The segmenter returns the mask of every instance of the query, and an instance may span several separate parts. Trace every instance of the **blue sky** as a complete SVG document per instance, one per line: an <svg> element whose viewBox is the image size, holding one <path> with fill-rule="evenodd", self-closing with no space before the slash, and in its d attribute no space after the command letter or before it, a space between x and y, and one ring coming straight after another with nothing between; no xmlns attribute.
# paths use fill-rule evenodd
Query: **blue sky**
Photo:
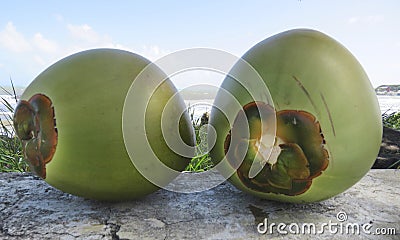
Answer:
<svg viewBox="0 0 400 240"><path fill-rule="evenodd" d="M324 32L339 41L353 53L363 66L375 87L381 84L400 84L400 0L338 0L324 1L320 0L228 1L114 1L26 1L14 0L3 2L0 11L0 85L8 85L10 76L17 85L26 86L41 72L56 61L73 53L86 49L101 47L119 48L132 51L153 60L175 51L193 47L206 47L219 49L240 56L258 42L274 34L293 28L311 28Z"/></svg>

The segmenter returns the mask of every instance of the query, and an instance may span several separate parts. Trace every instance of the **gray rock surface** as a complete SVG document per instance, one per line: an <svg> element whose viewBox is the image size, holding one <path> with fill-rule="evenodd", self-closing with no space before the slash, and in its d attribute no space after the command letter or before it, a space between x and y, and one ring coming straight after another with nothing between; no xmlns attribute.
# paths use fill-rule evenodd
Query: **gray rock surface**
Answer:
<svg viewBox="0 0 400 240"><path fill-rule="evenodd" d="M342 194L323 202L308 204L292 204L269 201L256 198L241 192L227 182L207 191L189 194L177 193L161 190L142 199L128 202L108 203L84 199L67 194L53 188L41 180L29 174L7 173L0 173L0 239L200 239L400 239L400 170L371 170L360 182ZM318 232L324 223L337 224L337 234L331 234L327 225L323 234L292 234L290 230L299 231L308 224L315 224ZM360 229L360 234L345 234L346 227L351 224L362 225L372 232L379 228L388 231L396 230L396 235L380 235L366 234ZM266 219L271 224L285 223L287 234L279 233L276 227L267 229L274 229L273 233L260 234L256 227ZM191 174L187 173L181 178L183 187L193 184ZM347 213L347 220L342 222L337 219L337 214L342 214ZM221 176L216 175L211 179L202 181L214 181ZM340 234L340 222L345 230Z"/></svg>

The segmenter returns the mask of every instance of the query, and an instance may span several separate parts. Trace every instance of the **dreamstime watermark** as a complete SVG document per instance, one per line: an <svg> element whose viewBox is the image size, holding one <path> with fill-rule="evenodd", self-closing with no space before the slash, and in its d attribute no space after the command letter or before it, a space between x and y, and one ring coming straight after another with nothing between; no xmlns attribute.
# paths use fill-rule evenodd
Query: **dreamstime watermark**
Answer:
<svg viewBox="0 0 400 240"><path fill-rule="evenodd" d="M347 221L349 219L345 211L339 211L336 216L336 221L330 220L328 222L314 223L279 223L269 222L267 218L262 222L257 225L257 229L258 233L263 234L274 234L287 235L289 234L306 235L339 234L344 235L358 235L362 234L371 235L396 235L396 228L390 227L376 227L375 229L372 223L365 223L361 224Z"/></svg>

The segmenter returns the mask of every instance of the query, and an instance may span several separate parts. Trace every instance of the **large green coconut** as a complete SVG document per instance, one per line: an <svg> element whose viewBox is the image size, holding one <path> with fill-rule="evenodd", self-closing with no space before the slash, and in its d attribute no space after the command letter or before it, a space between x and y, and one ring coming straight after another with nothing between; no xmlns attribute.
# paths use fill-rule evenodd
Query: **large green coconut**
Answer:
<svg viewBox="0 0 400 240"><path fill-rule="evenodd" d="M154 80L150 76L148 87L144 86L141 92L148 93L152 98L127 104L124 110L125 96L136 77L150 62L141 56L125 51L113 49L94 49L72 55L57 62L44 71L27 87L15 111L14 124L18 135L22 140L26 160L30 163L31 170L51 185L63 191L88 198L103 200L121 200L137 198L156 191L159 187L150 182L135 168L133 161L147 161L147 157L137 154L133 160L128 155L124 141L122 129L123 110L127 114L133 114L138 118L145 118L147 136L139 135L132 136L137 139L146 137L155 154L163 164L177 171L183 171L190 159L180 156L167 147L161 131L161 116L163 108L167 102L177 91L168 79L154 90ZM187 145L194 145L193 132L188 114L184 113L179 121L180 134ZM177 114L184 112L185 104L181 98L173 97L174 104ZM157 78L165 78L164 73L154 65L150 71ZM165 185L174 178L170 176L166 176ZM139 127L132 123L127 128ZM145 105L146 113L140 110Z"/></svg>
<svg viewBox="0 0 400 240"><path fill-rule="evenodd" d="M262 95L262 89L252 88L252 78L247 75L249 71L242 71L240 65L234 66L232 70L236 75L236 79L229 76L223 82L222 89L216 98L214 105L218 105L220 109L212 109L210 123L217 130L217 141L211 152L212 159L218 164L225 159L228 164L221 164L223 169L232 168L234 173L229 180L241 190L260 197L279 201L300 202L309 202L327 199L348 189L365 175L376 159L380 146L382 134L382 128L380 110L375 93L365 72L360 64L350 52L338 42L321 32L305 29L296 29L281 33L266 39L250 49L243 57L258 73L267 87L273 103L257 101L250 95ZM244 129L238 123L238 119L246 117L249 130L248 137L241 134L232 134L235 130L240 132ZM240 103L241 109L233 108L233 101L226 101L224 92L230 92ZM262 140L270 138L264 130L269 127L277 132L271 144L264 144ZM250 169L253 164L263 165L262 170L255 176L251 176ZM229 112L236 111L236 121L229 123L223 111ZM261 116L272 121L261 120Z"/></svg>

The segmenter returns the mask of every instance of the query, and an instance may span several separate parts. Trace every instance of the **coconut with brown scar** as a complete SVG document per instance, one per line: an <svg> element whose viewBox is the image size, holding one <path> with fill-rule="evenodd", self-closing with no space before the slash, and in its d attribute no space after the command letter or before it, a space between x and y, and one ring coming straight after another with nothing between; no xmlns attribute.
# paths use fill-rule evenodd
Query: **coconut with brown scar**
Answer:
<svg viewBox="0 0 400 240"><path fill-rule="evenodd" d="M217 135L216 143L210 151L211 158L220 168L222 174L234 172L228 178L237 188L259 197L273 200L289 202L312 202L324 200L341 193L359 181L370 169L378 154L382 137L382 125L379 105L373 88L363 68L353 55L337 41L323 33L308 29L293 29L270 37L257 44L244 54L242 59L252 66L259 75L268 90L252 86L258 86L249 71L242 71L241 64L236 64L223 82L214 102L214 107L210 115L210 124L216 129ZM239 108L226 99L227 91L238 101ZM259 97L264 95L270 97L272 101L260 101ZM255 165L260 169L255 176L251 171ZM232 123L226 120L235 116ZM231 72L235 77L230 77Z"/></svg>
<svg viewBox="0 0 400 240"><path fill-rule="evenodd" d="M46 178L46 164L51 161L56 150L57 142L57 130L55 124L55 120L54 111L51 100L43 94L36 94L27 101L22 100L15 109L14 119L13 120L17 136L19 136L22 142L24 156L28 163L32 172L44 179Z"/></svg>
<svg viewBox="0 0 400 240"><path fill-rule="evenodd" d="M148 60L136 54L126 51L114 49L93 49L74 54L58 61L39 74L25 90L15 111L14 124L18 137L22 140L25 160L29 163L31 171L38 175L51 185L65 192L91 199L114 201L140 198L157 190L162 186L157 186L144 177L134 165L132 160L140 162L149 160L137 153L133 159L128 154L124 139L123 124L123 112L145 119L147 136L136 134L130 130L144 127L135 122L124 125L137 144L148 141L159 160L169 167L179 172L185 169L190 159L173 152L165 142L161 128L162 110L171 98L174 107L171 111L178 116L182 116L179 122L179 135L187 145L194 146L194 135L189 116L185 111L186 107L182 99L174 96L178 91L162 70L154 65ZM148 65L148 79L139 91L152 97L148 100L142 97L139 101L129 103L129 107L124 108L125 99L129 89L136 78ZM159 184L167 185L175 176L169 175L164 177L163 172L155 172L163 177L164 182ZM166 79L154 89L149 83L159 84L157 79ZM167 118L166 124L172 125Z"/></svg>
<svg viewBox="0 0 400 240"><path fill-rule="evenodd" d="M297 195L305 192L311 185L312 179L320 175L322 171L327 168L329 155L326 149L324 149L324 142L319 124L311 114L303 111L293 111L285 110L277 113L277 130L275 146L266 146L262 144L261 118L249 120L250 139L242 139L242 141L248 141L248 150L240 146L240 142L235 146L230 146L230 139L226 139L225 148L225 152L228 152L229 147L234 147L236 154L239 150L248 152L243 164L237 169L237 173L243 183L248 187L256 191L265 192L280 193L288 195ZM275 114L273 108L263 103L258 103L254 102L244 106L243 110L250 119L252 112L263 111L264 113L269 111L269 114ZM265 164L261 173L254 178L249 178L248 174L250 166L254 161L264 162ZM237 154L232 156L227 156L228 160L233 165L241 160L234 157L242 154ZM265 157L270 152L272 153L266 160ZM236 120L232 128L239 127L235 125ZM232 137L228 134L227 138ZM235 131L233 128L230 132Z"/></svg>

